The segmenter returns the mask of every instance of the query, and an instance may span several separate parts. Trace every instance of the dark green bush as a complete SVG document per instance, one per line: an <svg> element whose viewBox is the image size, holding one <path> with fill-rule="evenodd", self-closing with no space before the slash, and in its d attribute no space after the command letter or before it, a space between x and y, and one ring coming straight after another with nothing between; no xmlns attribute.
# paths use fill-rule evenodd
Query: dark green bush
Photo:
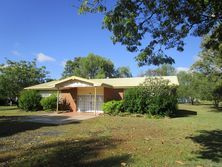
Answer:
<svg viewBox="0 0 222 167"><path fill-rule="evenodd" d="M19 108L20 108L27 111L36 111L41 109L40 100L41 100L41 96L37 91L33 90L24 90L26 91L22 91L19 98Z"/></svg>
<svg viewBox="0 0 222 167"><path fill-rule="evenodd" d="M168 81L162 79L154 78L147 78L143 84L136 88L126 90L125 93L124 98L124 102L123 104L125 111L132 113L147 114L151 115L168 116L175 114L177 110L177 102L176 89L174 86L170 86L168 82Z"/></svg>
<svg viewBox="0 0 222 167"><path fill-rule="evenodd" d="M104 113L113 115L117 115L118 113L123 112L123 103L122 99L121 101L117 101L114 100L107 102L103 104L102 109L104 112Z"/></svg>
<svg viewBox="0 0 222 167"><path fill-rule="evenodd" d="M7 105L7 99L2 97L0 97L0 105L2 106Z"/></svg>
<svg viewBox="0 0 222 167"><path fill-rule="evenodd" d="M126 111L131 113L135 113L144 114L148 109L148 101L149 95L144 93L144 90L142 88L138 87L136 88L134 88L126 90L124 96L124 101L123 106L125 110Z"/></svg>
<svg viewBox="0 0 222 167"><path fill-rule="evenodd" d="M56 109L57 103L57 99L56 95L52 94L51 96L42 98L40 102L41 106L42 104L43 110L49 111L52 111Z"/></svg>

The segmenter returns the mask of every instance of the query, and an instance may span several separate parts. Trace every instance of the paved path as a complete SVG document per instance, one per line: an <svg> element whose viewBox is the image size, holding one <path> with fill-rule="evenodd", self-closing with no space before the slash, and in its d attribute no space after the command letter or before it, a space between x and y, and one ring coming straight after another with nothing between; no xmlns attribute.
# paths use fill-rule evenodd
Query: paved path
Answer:
<svg viewBox="0 0 222 167"><path fill-rule="evenodd" d="M48 113L50 114L46 114L34 116L28 116L21 120L19 121L31 122L44 123L49 124L53 124L57 125L59 124L76 123L81 122L81 121L97 117L98 115L96 117L94 113L63 113L59 114L55 113Z"/></svg>

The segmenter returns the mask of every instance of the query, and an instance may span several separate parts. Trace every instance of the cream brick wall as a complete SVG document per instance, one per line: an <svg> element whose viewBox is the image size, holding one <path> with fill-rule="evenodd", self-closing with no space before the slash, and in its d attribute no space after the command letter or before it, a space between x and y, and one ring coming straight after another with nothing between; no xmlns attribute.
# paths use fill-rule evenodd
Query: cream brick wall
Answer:
<svg viewBox="0 0 222 167"><path fill-rule="evenodd" d="M95 88L93 87L85 87L83 88L77 88L77 95L90 95L88 94L94 95L95 91ZM96 94L99 95L104 95L104 88L102 87L97 87L96 90Z"/></svg>

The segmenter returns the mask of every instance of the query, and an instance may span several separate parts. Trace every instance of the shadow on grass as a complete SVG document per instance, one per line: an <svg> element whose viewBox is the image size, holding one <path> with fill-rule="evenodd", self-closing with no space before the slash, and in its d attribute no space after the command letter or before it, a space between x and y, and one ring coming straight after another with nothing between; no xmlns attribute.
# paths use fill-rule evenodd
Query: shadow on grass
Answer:
<svg viewBox="0 0 222 167"><path fill-rule="evenodd" d="M173 118L186 117L192 116L196 116L197 114L197 112L189 110L178 110L176 114L170 117Z"/></svg>
<svg viewBox="0 0 222 167"><path fill-rule="evenodd" d="M10 136L19 133L31 130L35 130L40 128L42 127L57 126L63 123L61 122L66 120L68 118L70 117L61 116L57 117L54 118L53 116L43 116L45 117L37 116L0 116L0 138ZM67 124L80 123L79 121L71 120L73 121L68 121ZM47 123L48 122L50 123ZM56 124L57 123L59 124Z"/></svg>
<svg viewBox="0 0 222 167"><path fill-rule="evenodd" d="M112 154L112 149L116 148L122 141L103 137L96 137L98 138L93 138L85 140L80 140L82 141L72 139L64 141L60 141L47 144L41 145L37 147L33 147L20 156L19 159L14 159L13 163L17 166L26 166L39 167L39 166L68 167L72 166L79 167L90 167L119 166L123 162L129 162L130 156L127 154L122 154L120 155L116 154Z"/></svg>
<svg viewBox="0 0 222 167"><path fill-rule="evenodd" d="M198 158L207 159L211 160L218 163L222 163L222 130L211 130L213 131L202 130L199 135L195 136L189 137L191 139L196 143L200 144L201 145L201 149L199 151L195 152L196 153Z"/></svg>
<svg viewBox="0 0 222 167"><path fill-rule="evenodd" d="M213 106L209 107L211 108L210 112L222 112L222 107L219 107L217 108Z"/></svg>
<svg viewBox="0 0 222 167"><path fill-rule="evenodd" d="M26 118L23 116L3 116L1 117L0 118L0 137L5 137L13 135L17 133L24 132L29 130L33 130L38 129L44 126L52 126L54 125L38 123L28 122L22 122L19 120Z"/></svg>
<svg viewBox="0 0 222 167"><path fill-rule="evenodd" d="M195 103L194 106L212 106L212 104L210 103Z"/></svg>

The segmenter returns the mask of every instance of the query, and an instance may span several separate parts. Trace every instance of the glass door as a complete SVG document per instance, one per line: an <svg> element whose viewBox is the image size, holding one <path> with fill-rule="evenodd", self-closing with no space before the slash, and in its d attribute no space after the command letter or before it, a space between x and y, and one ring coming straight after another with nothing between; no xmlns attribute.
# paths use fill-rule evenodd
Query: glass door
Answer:
<svg viewBox="0 0 222 167"><path fill-rule="evenodd" d="M79 95L77 99L78 111L83 112L94 112L94 104L95 98L94 100L94 95ZM103 95L97 95L96 98L96 110L98 111L102 111L103 97Z"/></svg>

